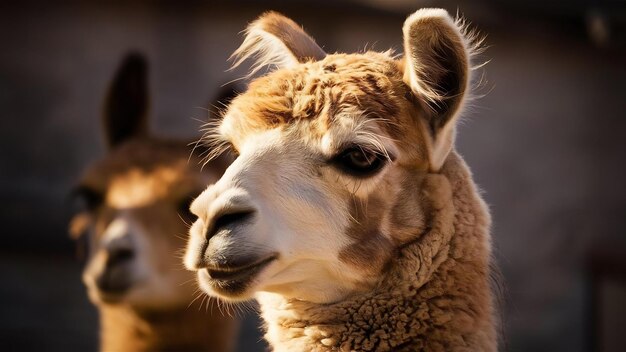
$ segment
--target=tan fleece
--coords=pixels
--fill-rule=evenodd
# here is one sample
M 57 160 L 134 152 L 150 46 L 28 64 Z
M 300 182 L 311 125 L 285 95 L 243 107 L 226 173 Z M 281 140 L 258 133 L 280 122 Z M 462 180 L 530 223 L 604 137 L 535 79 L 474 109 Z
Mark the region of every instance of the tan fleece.
M 466 164 L 456 153 L 452 151 L 440 172 L 426 175 L 420 188 L 432 211 L 429 228 L 410 242 L 396 248 L 397 254 L 390 264 L 384 279 L 370 292 L 355 294 L 341 301 L 330 304 L 321 304 L 285 299 L 277 295 L 260 295 L 259 299 L 267 326 L 266 338 L 277 351 L 497 351 L 497 343 L 493 302 L 490 286 L 490 218 L 485 205 L 478 193 Z

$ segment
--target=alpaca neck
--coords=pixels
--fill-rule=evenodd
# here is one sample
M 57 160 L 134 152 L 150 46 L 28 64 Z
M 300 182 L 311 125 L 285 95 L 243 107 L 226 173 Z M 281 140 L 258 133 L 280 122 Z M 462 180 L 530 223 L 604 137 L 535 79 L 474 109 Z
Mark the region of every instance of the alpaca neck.
M 101 341 L 101 351 L 154 351 L 165 350 L 188 351 L 231 351 L 236 331 L 236 324 L 233 320 L 222 317 L 219 312 L 209 312 L 192 307 L 188 309 L 184 307 L 165 311 L 138 311 L 126 306 L 107 306 L 100 307 Z
M 490 220 L 482 202 L 478 197 L 469 173 L 463 161 L 454 154 L 440 175 L 435 176 L 443 183 L 437 185 L 439 196 L 449 198 L 437 200 L 437 213 L 428 232 L 417 236 L 416 240 L 401 247 L 389 270 L 377 287 L 368 292 L 354 294 L 339 302 L 328 304 L 317 304 L 264 293 L 258 296 L 263 316 L 268 325 L 266 337 L 276 351 L 337 349 L 344 350 L 455 350 L 465 348 L 469 350 L 496 351 L 496 341 L 489 278 L 490 252 L 488 230 Z

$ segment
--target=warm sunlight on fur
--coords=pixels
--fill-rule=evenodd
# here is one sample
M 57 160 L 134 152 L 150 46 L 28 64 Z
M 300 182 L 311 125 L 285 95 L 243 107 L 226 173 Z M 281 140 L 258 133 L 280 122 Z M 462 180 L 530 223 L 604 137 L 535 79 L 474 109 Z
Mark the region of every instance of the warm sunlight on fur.
M 388 52 L 369 52 L 354 54 L 327 54 L 294 22 L 274 12 L 264 14 L 249 26 L 243 45 L 236 51 L 237 65 L 246 59 L 255 59 L 254 72 L 261 66 L 276 66 L 276 70 L 251 82 L 247 90 L 232 101 L 219 125 L 210 134 L 213 144 L 229 147 L 238 156 L 217 183 L 208 187 L 191 205 L 191 210 L 198 218 L 191 229 L 185 257 L 186 268 L 197 271 L 200 285 L 206 292 L 226 300 L 238 301 L 258 298 L 267 327 L 266 337 L 275 351 L 346 350 L 448 350 L 495 351 L 497 346 L 492 298 L 489 279 L 491 256 L 488 213 L 466 165 L 454 149 L 455 127 L 470 92 L 472 57 L 477 41 L 459 20 L 455 21 L 442 9 L 423 9 L 409 16 L 403 27 L 405 57 L 399 58 Z

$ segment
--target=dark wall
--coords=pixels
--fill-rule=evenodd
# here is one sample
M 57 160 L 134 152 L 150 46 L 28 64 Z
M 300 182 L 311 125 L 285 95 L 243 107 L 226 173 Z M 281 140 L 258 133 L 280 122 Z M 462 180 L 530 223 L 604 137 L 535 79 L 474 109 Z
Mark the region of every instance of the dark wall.
M 0 184 L 0 220 L 3 224 L 3 244 L 0 248 L 0 277 L 5 279 L 0 289 L 0 340 L 21 350 L 45 346 L 47 351 L 71 348 L 94 349 L 96 336 L 96 314 L 86 301 L 65 229 L 70 212 L 65 197 L 84 166 L 103 153 L 99 116 L 104 91 L 121 57 L 131 48 L 146 52 L 151 64 L 152 113 L 154 130 L 163 135 L 194 137 L 207 114 L 204 109 L 221 84 L 241 76 L 244 71 L 228 72 L 228 57 L 241 41 L 240 30 L 263 10 L 279 8 L 304 26 L 328 52 L 401 47 L 401 26 L 408 9 L 383 9 L 340 2 L 281 2 L 265 5 L 243 1 L 238 6 L 207 2 L 116 5 L 48 5 L 32 4 L 0 8 Z M 602 257 L 626 257 L 625 153 L 626 147 L 626 52 L 620 41 L 598 46 L 588 37 L 587 3 L 578 1 L 573 11 L 558 8 L 542 13 L 533 8 L 508 7 L 498 1 L 457 5 L 488 37 L 485 59 L 491 59 L 476 95 L 486 95 L 472 103 L 459 130 L 458 149 L 469 163 L 494 215 L 493 241 L 506 286 L 504 313 L 504 334 L 509 351 L 584 351 L 596 342 L 599 316 L 594 313 L 590 283 L 606 270 L 592 265 L 599 252 Z M 602 302 L 610 308 L 626 300 L 621 289 Z M 610 337 L 626 331 L 623 324 L 611 323 Z M 450 4 L 449 9 L 456 13 L 457 4 Z

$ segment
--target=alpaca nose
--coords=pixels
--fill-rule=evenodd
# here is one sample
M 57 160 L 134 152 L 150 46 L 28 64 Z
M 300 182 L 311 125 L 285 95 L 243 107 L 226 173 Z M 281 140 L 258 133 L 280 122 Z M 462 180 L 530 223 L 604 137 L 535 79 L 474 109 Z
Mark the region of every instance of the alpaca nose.
M 131 226 L 127 220 L 123 218 L 118 218 L 110 223 L 107 229 L 104 233 L 102 240 L 107 256 L 105 264 L 108 269 L 129 262 L 135 258 L 135 245 L 133 239 Z
M 209 240 L 216 234 L 221 230 L 226 228 L 235 226 L 236 224 L 241 223 L 251 218 L 254 214 L 255 210 L 251 209 L 231 208 L 230 209 L 226 208 L 217 213 L 213 220 L 212 225 L 207 230 L 206 235 L 206 239 Z
M 135 256 L 135 252 L 130 248 L 116 248 L 109 250 L 108 257 L 106 263 L 106 267 L 109 268 L 121 265 L 131 261 Z
M 219 182 L 215 185 L 206 193 L 208 197 L 206 200 L 209 205 L 207 211 L 207 227 L 204 236 L 207 241 L 223 230 L 228 229 L 232 229 L 238 225 L 251 219 L 257 213 L 257 209 L 248 191 L 240 187 L 228 187 L 221 188 Z M 202 194 L 198 199 L 202 199 Z

